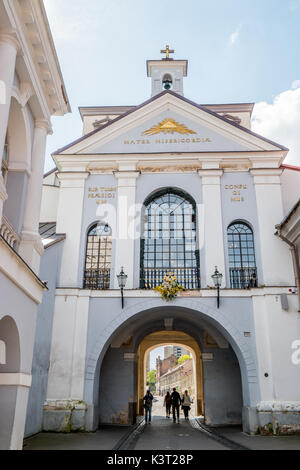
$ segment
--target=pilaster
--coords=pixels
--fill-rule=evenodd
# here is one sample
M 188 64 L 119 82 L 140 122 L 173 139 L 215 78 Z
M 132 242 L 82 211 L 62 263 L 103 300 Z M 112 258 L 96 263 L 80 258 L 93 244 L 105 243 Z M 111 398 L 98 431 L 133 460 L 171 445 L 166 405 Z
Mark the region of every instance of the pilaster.
M 199 224 L 203 224 L 204 228 L 204 244 L 206 275 L 205 286 L 202 282 L 202 287 L 213 286 L 213 282 L 211 277 L 214 272 L 216 265 L 223 276 L 223 288 L 225 285 L 225 266 L 224 243 L 223 230 L 222 213 L 221 190 L 221 178 L 223 174 L 223 170 L 217 169 L 206 169 L 204 170 L 200 170 L 198 173 L 202 180 L 203 196 L 203 203 L 204 207 L 203 216 L 203 220 L 199 220 Z M 201 227 L 202 233 L 203 231 L 203 227 Z
M 275 226 L 282 221 L 284 216 L 283 209 L 280 177 L 282 173 L 282 169 L 254 169 L 250 171 L 253 178 L 256 196 L 257 212 L 258 216 L 262 266 L 264 283 L 268 286 L 291 286 L 295 284 L 293 273 L 292 259 L 289 248 L 275 236 Z
M 60 277 L 60 287 L 78 287 L 79 264 L 83 209 L 85 188 L 85 182 L 89 175 L 87 172 L 78 172 L 74 173 L 62 172 L 57 175 L 61 183 L 58 207 L 57 222 L 57 233 L 66 234 L 66 238 L 63 249 Z
M 120 271 L 123 265 L 125 272 L 128 276 L 126 287 L 126 289 L 133 289 L 134 285 L 134 253 L 135 231 L 135 223 L 136 183 L 140 173 L 135 171 L 120 171 L 115 173 L 118 184 L 117 224 L 116 245 L 116 251 L 114 276 L 115 288 L 118 289 L 118 284 L 116 276 Z
M 0 67 L 0 168 L 1 170 L 1 164 L 5 141 L 7 130 L 11 98 L 12 88 L 14 77 L 17 52 L 19 46 L 16 38 L 13 32 L 0 31 L 0 64 L 5 64 L 5 66 Z M 1 225 L 4 201 L 7 199 L 7 195 L 2 175 L 0 170 L 0 224 Z
M 35 123 L 34 137 L 31 162 L 31 173 L 28 184 L 25 207 L 23 227 L 21 241 L 19 249 L 19 253 L 37 275 L 39 272 L 40 262 L 40 258 L 44 250 L 39 233 L 39 222 L 41 205 L 43 176 L 47 135 L 49 131 L 49 122 L 38 119 Z

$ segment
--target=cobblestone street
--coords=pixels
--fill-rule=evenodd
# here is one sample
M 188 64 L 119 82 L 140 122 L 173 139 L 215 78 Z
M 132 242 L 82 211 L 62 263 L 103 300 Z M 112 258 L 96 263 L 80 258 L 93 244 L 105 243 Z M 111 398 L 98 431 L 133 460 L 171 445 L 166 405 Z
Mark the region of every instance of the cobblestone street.
M 229 450 L 227 440 L 252 450 L 300 450 L 300 436 L 281 437 L 251 436 L 246 435 L 238 428 L 218 428 L 217 433 L 221 436 L 219 442 L 193 425 L 194 421 L 193 409 L 190 422 L 184 420 L 182 410 L 180 424 L 174 424 L 172 419 L 166 419 L 163 404 L 163 398 L 157 398 L 153 406 L 153 417 L 151 425 L 146 425 L 138 438 L 132 450 L 159 450 L 163 451 L 174 450 Z M 24 450 L 113 450 L 129 431 L 129 427 L 107 426 L 102 426 L 97 433 L 89 434 L 53 434 L 43 433 L 26 440 L 24 446 Z M 224 444 L 221 438 L 225 438 Z

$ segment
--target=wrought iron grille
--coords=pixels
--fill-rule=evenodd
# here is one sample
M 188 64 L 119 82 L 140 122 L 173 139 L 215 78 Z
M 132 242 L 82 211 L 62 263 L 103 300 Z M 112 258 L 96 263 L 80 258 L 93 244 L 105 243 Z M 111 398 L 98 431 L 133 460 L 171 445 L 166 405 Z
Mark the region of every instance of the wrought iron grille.
M 200 289 L 200 263 L 199 250 L 197 250 L 196 223 L 196 204 L 190 196 L 180 191 L 173 189 L 166 189 L 158 193 L 153 197 L 146 201 L 144 209 L 144 225 L 143 236 L 141 242 L 141 266 L 140 287 L 143 289 L 149 289 L 155 287 L 161 283 L 165 274 L 171 272 L 176 275 L 180 284 L 187 289 Z
M 98 290 L 109 289 L 110 285 L 111 258 L 112 256 L 112 242 L 111 231 L 108 226 L 101 225 L 97 225 L 92 227 L 92 228 L 88 234 L 87 243 L 86 258 L 84 276 L 84 289 Z
M 87 270 L 85 270 L 84 277 L 84 289 L 97 290 L 102 290 L 109 289 L 110 287 L 110 269 L 99 269 L 97 270 L 91 269 Z
M 257 287 L 257 269 L 255 268 L 230 268 L 230 276 L 231 288 L 236 289 L 249 289 L 255 287 Z
M 141 270 L 141 289 L 152 289 L 162 284 L 163 279 L 166 274 L 171 273 L 175 274 L 180 285 L 189 290 L 200 289 L 200 273 L 198 268 L 178 268 L 168 269 L 164 268 L 160 269 L 145 268 Z
M 229 263 L 231 288 L 238 289 L 242 289 L 254 287 L 258 285 L 255 253 L 254 238 L 252 229 L 246 224 L 242 222 L 235 222 L 228 229 L 228 247 Z

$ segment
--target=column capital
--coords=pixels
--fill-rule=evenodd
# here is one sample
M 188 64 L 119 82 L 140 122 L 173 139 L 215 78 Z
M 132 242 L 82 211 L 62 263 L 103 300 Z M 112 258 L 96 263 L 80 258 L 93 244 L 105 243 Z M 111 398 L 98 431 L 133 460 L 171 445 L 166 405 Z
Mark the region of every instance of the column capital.
M 256 176 L 281 176 L 284 170 L 281 168 L 266 168 L 262 169 L 250 169 L 250 171 L 251 175 Z
M 44 119 L 36 119 L 34 123 L 35 129 L 40 129 L 45 130 L 47 134 L 52 134 L 52 126 L 50 122 L 48 120 Z
M 73 181 L 84 180 L 88 179 L 88 178 L 90 174 L 89 172 L 58 172 L 57 174 L 57 178 L 61 181 Z
M 0 30 L 0 44 L 7 44 L 13 46 L 17 53 L 20 49 L 20 44 L 17 38 L 16 33 L 14 30 Z
M 212 169 L 210 170 L 199 170 L 198 173 L 202 180 L 202 184 L 205 185 L 216 185 L 220 186 L 221 182 L 221 178 L 223 174 L 223 170 L 217 169 Z
M 251 169 L 250 172 L 251 176 L 252 174 L 253 180 L 255 185 L 262 184 L 260 185 L 275 184 L 281 184 L 280 176 L 282 175 L 283 171 L 283 169 L 279 168 L 268 168 L 264 169 Z
M 140 171 L 116 171 L 115 173 L 114 171 L 114 176 L 118 179 L 138 179 L 138 178 L 140 175 L 141 174 Z
M 202 170 L 198 170 L 198 175 L 201 177 L 220 177 L 223 175 L 224 171 L 220 169 L 206 169 Z

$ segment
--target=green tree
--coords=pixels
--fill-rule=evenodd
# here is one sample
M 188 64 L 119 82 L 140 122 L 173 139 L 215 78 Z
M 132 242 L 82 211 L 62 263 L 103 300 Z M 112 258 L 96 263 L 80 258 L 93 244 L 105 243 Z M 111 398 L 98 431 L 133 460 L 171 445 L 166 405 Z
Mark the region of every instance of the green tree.
M 147 382 L 151 390 L 153 390 L 155 389 L 156 381 L 156 370 L 152 370 L 148 372 L 147 377 Z
M 178 360 L 178 364 L 181 365 L 188 360 L 192 359 L 191 356 L 187 355 L 182 355 Z

